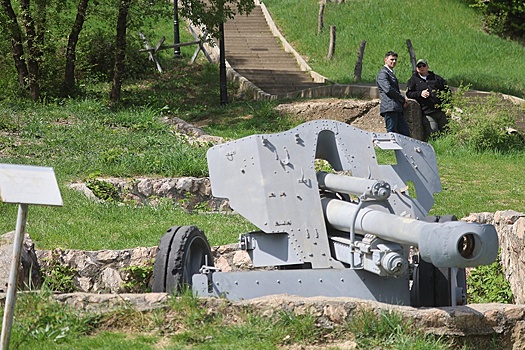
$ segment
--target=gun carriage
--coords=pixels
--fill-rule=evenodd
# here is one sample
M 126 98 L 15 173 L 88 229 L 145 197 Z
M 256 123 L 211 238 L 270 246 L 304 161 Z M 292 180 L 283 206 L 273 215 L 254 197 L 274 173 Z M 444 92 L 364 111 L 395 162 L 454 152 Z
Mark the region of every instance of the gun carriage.
M 394 133 L 371 133 L 333 120 L 319 120 L 305 123 L 283 133 L 254 135 L 212 147 L 207 154 L 212 193 L 216 197 L 228 199 L 231 207 L 261 230 L 240 235 L 238 247 L 248 252 L 254 266 L 275 268 L 249 271 L 222 272 L 214 267 L 210 247 L 203 233 L 196 226 L 174 226 L 162 237 L 154 270 L 153 291 L 173 291 L 186 282 L 198 296 L 218 296 L 234 300 L 254 298 L 271 294 L 290 294 L 302 296 L 353 297 L 403 305 L 424 306 L 462 305 L 466 302 L 465 268 L 492 263 L 497 258 L 498 240 L 494 226 L 454 221 L 452 217 L 428 217 L 436 192 L 442 191 L 434 150 L 429 144 Z M 316 170 L 316 160 L 324 160 L 332 172 Z M 378 160 L 384 153 L 395 155 L 395 161 L 385 164 Z

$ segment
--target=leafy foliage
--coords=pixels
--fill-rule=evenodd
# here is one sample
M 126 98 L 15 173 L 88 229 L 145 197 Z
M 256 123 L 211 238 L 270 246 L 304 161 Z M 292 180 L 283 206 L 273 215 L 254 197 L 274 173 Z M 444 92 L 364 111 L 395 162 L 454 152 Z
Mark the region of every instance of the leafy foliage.
M 181 15 L 193 22 L 196 26 L 204 27 L 212 37 L 220 38 L 220 25 L 228 20 L 233 18 L 236 13 L 241 15 L 250 13 L 255 6 L 255 2 L 252 0 L 180 0 L 180 6 Z
M 126 289 L 128 292 L 139 293 L 144 293 L 150 291 L 149 284 L 153 274 L 153 264 L 143 266 L 139 265 L 135 265 L 127 266 L 121 270 L 126 274 L 122 287 Z
M 5 1 L 9 6 L 13 6 L 14 20 L 8 19 L 12 26 L 0 28 L 0 38 L 3 43 L 16 42 L 14 34 L 18 31 L 21 35 L 19 46 L 25 61 L 38 64 L 38 73 L 33 75 L 40 85 L 41 97 L 45 100 L 54 99 L 62 95 L 64 82 L 66 55 L 70 47 L 68 41 L 71 37 L 77 16 L 78 1 L 53 1 L 39 2 L 34 6 L 24 10 L 17 1 Z M 87 1 L 85 21 L 80 28 L 79 42 L 74 44 L 76 54 L 74 58 L 76 78 L 80 84 L 74 89 L 66 92 L 69 97 L 79 93 L 86 82 L 101 81 L 108 82 L 113 74 L 115 58 L 115 30 L 118 6 L 118 0 Z M 127 24 L 126 71 L 126 78 L 136 77 L 144 73 L 148 67 L 146 54 L 139 52 L 142 42 L 139 37 L 139 31 L 149 33 L 161 18 L 170 19 L 173 14 L 170 1 L 156 1 L 149 4 L 142 2 L 133 2 L 130 11 L 130 19 Z M 0 59 L 0 86 L 7 83 L 8 79 L 17 79 L 12 59 Z M 1 57 L 12 57 L 11 46 L 0 45 Z M 0 8 L 0 18 L 2 23 L 7 23 L 6 7 Z M 35 23 L 36 33 L 27 29 L 28 23 Z
M 489 32 L 499 35 L 505 38 L 517 39 L 525 42 L 525 5 L 523 1 L 509 0 L 485 1 L 487 0 L 475 0 L 474 7 L 480 8 L 484 15 L 484 20 L 486 28 Z
M 76 291 L 77 287 L 74 283 L 74 277 L 76 273 L 75 268 L 67 266 L 61 263 L 58 256 L 54 250 L 50 258 L 44 259 L 42 268 L 41 269 L 43 275 L 45 287 L 51 291 L 67 293 Z
M 506 279 L 498 258 L 497 261 L 489 265 L 476 267 L 470 271 L 467 277 L 467 295 L 470 303 L 492 303 L 490 302 L 513 304 L 513 294 L 509 283 Z
M 505 100 L 498 94 L 493 93 L 488 96 L 482 97 L 465 97 L 468 87 L 460 87 L 456 93 L 451 93 L 443 107 L 447 109 L 450 116 L 450 121 L 447 127 L 448 136 L 458 144 L 456 145 L 469 147 L 477 151 L 513 152 L 525 149 L 525 142 L 522 135 L 515 131 L 517 117 L 524 114 L 523 106 L 519 106 Z
M 96 175 L 91 174 L 86 181 L 86 185 L 93 193 L 97 198 L 108 201 L 113 201 L 117 202 L 120 201 L 120 194 L 116 186 L 109 182 L 100 180 L 96 178 Z

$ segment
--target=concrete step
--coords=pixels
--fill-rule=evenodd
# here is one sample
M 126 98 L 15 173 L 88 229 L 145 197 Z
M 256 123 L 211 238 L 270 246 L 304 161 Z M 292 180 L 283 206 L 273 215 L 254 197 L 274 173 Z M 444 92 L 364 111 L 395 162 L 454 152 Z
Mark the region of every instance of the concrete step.
M 318 83 L 314 83 L 308 74 L 300 70 L 298 63 L 292 54 L 285 52 L 279 40 L 271 32 L 260 7 L 256 6 L 250 15 L 238 15 L 232 20 L 226 22 L 224 28 L 226 58 L 233 69 L 267 93 L 276 94 L 282 94 L 318 86 Z

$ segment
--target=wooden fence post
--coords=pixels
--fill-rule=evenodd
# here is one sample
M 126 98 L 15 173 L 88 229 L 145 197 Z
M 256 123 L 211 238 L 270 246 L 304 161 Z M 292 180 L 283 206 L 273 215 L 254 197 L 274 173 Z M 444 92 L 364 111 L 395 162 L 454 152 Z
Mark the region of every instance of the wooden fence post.
M 412 71 L 413 73 L 416 72 L 416 55 L 410 39 L 407 39 L 406 42 L 407 47 L 409 52 L 411 64 L 412 64 Z
M 162 38 L 158 45 L 154 48 L 152 48 L 146 38 L 142 32 L 140 32 L 138 36 L 142 39 L 147 51 L 148 51 L 149 56 L 149 60 L 154 62 L 157 69 L 160 73 L 163 73 L 163 70 L 156 56 L 157 51 L 158 51 L 165 40 L 165 37 L 162 37 Z
M 366 40 L 362 40 L 360 44 L 358 52 L 358 56 L 355 67 L 354 72 L 354 81 L 356 82 L 361 80 L 362 70 L 362 63 L 366 44 Z
M 318 17 L 318 34 L 320 34 L 324 26 L 324 20 L 323 20 L 325 4 L 326 3 L 325 0 L 321 0 L 320 3 L 320 5 Z
M 333 58 L 335 50 L 336 42 L 336 26 L 332 25 L 330 27 L 330 39 L 328 57 L 327 55 L 328 60 L 331 60 Z

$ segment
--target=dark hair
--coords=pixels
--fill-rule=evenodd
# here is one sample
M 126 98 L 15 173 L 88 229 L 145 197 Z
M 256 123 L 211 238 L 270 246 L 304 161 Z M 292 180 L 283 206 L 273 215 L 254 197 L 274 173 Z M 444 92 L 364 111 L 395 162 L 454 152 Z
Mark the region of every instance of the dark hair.
M 390 56 L 394 57 L 398 57 L 398 54 L 396 52 L 392 51 L 388 51 L 385 55 L 385 58 Z

